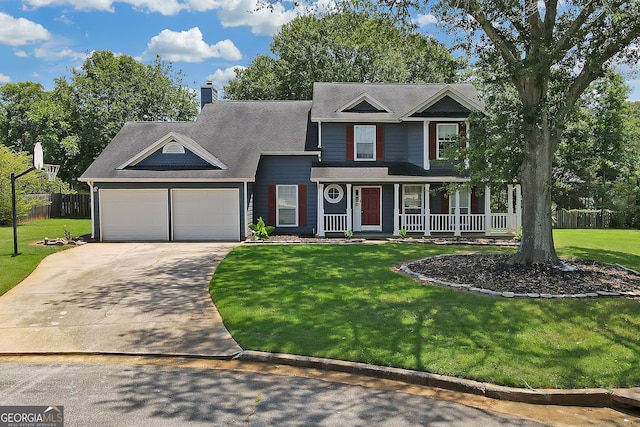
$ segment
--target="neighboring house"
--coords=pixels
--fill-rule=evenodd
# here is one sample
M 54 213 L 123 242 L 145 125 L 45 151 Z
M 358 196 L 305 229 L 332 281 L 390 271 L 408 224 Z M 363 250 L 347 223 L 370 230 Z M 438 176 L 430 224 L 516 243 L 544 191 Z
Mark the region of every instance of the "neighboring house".
M 347 229 L 357 233 L 396 235 L 403 229 L 410 233 L 461 235 L 465 233 L 501 234 L 514 232 L 519 226 L 521 200 L 519 186 L 509 186 L 505 194 L 501 194 L 505 207 L 502 212 L 491 212 L 491 191 L 468 188 L 468 177 L 446 158 L 444 151 L 453 144 L 465 143 L 470 131 L 468 118 L 471 111 L 481 111 L 483 106 L 471 84 L 450 84 L 315 83 L 313 101 L 217 101 L 213 87 L 208 85 L 202 87 L 203 108 L 196 122 L 128 122 L 81 177 L 91 187 L 94 237 L 107 241 L 138 240 L 241 240 L 250 234 L 249 225 L 261 217 L 279 233 L 314 235 L 342 235 Z

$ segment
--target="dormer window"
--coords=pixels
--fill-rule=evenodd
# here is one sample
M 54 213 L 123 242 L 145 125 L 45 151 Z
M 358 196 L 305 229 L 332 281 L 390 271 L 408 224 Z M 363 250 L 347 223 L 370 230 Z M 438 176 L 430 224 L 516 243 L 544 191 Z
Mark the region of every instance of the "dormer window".
M 359 161 L 376 161 L 376 125 L 354 125 L 354 150 L 355 156 L 354 160 Z
M 175 141 L 170 141 L 163 147 L 162 152 L 164 154 L 185 154 L 185 149 L 182 145 Z

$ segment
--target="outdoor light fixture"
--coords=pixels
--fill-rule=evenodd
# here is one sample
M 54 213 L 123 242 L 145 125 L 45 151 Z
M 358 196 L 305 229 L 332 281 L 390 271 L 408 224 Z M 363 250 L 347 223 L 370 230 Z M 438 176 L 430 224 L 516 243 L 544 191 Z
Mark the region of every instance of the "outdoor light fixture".
M 45 165 L 43 161 L 43 150 L 40 142 L 36 142 L 34 146 L 33 159 L 33 167 L 19 174 L 11 173 L 10 177 L 11 181 L 12 203 L 12 218 L 13 232 L 14 256 L 18 255 L 17 224 L 17 217 L 16 194 L 15 181 L 22 176 L 34 170 L 40 170 L 45 168 L 49 181 L 54 181 L 60 166 L 58 165 Z

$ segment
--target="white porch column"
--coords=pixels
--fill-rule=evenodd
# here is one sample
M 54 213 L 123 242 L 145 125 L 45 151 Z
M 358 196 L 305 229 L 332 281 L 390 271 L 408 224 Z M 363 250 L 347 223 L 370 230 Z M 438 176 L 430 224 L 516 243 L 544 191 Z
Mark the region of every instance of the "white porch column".
M 492 228 L 491 213 L 491 190 L 488 184 L 485 188 L 485 196 L 484 200 L 485 208 L 485 235 L 490 237 Z
M 347 215 L 347 230 L 352 230 L 353 228 L 352 202 L 352 184 L 348 184 L 346 185 L 347 189 L 347 207 L 346 211 Z
M 91 231 L 92 229 L 91 237 L 95 239 L 95 226 L 96 224 L 94 216 L 95 208 L 95 199 L 93 181 L 89 181 L 88 184 L 90 188 L 90 196 L 91 218 L 91 222 L 92 226 Z
M 317 186 L 317 234 L 320 238 L 325 236 L 324 221 L 324 200 L 323 202 L 324 194 L 324 184 L 318 183 Z
M 515 227 L 514 216 L 514 210 L 513 189 L 513 185 L 508 185 L 508 191 L 507 189 L 508 194 L 507 221 L 507 232 L 513 232 Z
M 393 236 L 399 236 L 400 226 L 400 219 L 399 196 L 399 184 L 394 184 L 394 223 Z
M 430 229 L 430 184 L 424 184 L 424 208 L 423 207 L 424 234 L 426 236 L 431 236 Z
M 515 220 L 515 226 L 516 224 L 515 231 L 519 230 L 522 224 L 522 200 L 521 185 L 517 183 L 516 188 L 516 202 L 515 200 L 516 205 L 515 206 L 516 210 L 515 215 L 516 215 Z
M 454 236 L 461 236 L 460 226 L 460 222 L 461 218 L 459 204 L 460 193 L 458 189 L 457 188 L 455 195 L 455 221 Z
M 429 136 L 430 120 L 429 122 L 428 120 L 424 122 L 423 128 L 424 142 L 423 140 L 424 148 L 424 167 L 425 171 L 430 169 L 430 165 L 429 140 Z

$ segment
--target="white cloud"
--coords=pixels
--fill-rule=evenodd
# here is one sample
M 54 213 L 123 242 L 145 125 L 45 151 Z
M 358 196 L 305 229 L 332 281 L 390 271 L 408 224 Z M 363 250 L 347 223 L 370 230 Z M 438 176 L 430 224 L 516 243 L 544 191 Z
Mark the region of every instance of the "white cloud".
M 438 20 L 434 15 L 430 14 L 420 14 L 416 17 L 418 18 L 413 19 L 414 24 L 416 24 L 420 27 L 424 27 L 429 25 L 433 25 L 438 23 Z
M 0 44 L 4 44 L 12 46 L 17 46 L 47 40 L 51 38 L 51 34 L 41 25 L 24 18 L 15 18 L 7 14 L 0 12 Z
M 224 27 L 250 26 L 253 34 L 272 35 L 279 30 L 282 25 L 287 23 L 297 16 L 312 13 L 316 11 L 322 12 L 332 9 L 335 5 L 332 0 L 317 0 L 309 6 L 291 6 L 293 2 L 285 0 L 275 3 L 271 9 L 264 8 L 262 0 L 23 0 L 23 4 L 27 8 L 35 9 L 48 6 L 70 6 L 77 10 L 93 10 L 115 12 L 114 4 L 122 4 L 129 5 L 136 10 L 167 15 L 175 15 L 183 11 L 202 12 L 217 10 L 220 21 Z
M 224 27 L 250 26 L 253 34 L 272 35 L 276 33 L 282 25 L 287 23 L 297 16 L 304 13 L 303 9 L 299 7 L 287 10 L 281 3 L 274 4 L 272 9 L 258 8 L 257 0 L 234 0 L 229 2 L 225 2 L 219 10 L 218 15 L 221 22 Z
M 96 10 L 113 12 L 114 10 L 112 4 L 115 3 L 111 0 L 23 0 L 23 7 L 35 9 L 42 7 L 53 6 L 71 6 L 78 10 Z
M 188 9 L 188 4 L 175 0 L 81 0 L 22 0 L 25 7 L 34 9 L 49 6 L 71 6 L 77 10 L 96 10 L 101 11 L 114 12 L 114 3 L 121 3 L 130 5 L 134 8 L 147 12 L 156 12 L 165 15 L 174 15 L 185 9 Z
M 9 83 L 11 82 L 11 78 L 10 77 L 5 75 L 1 73 L 0 74 L 0 84 Z
M 18 57 L 28 57 L 29 55 L 26 51 L 14 49 L 14 55 Z
M 87 54 L 80 52 L 76 52 L 69 49 L 65 49 L 57 51 L 50 51 L 45 48 L 38 48 L 34 50 L 36 58 L 43 58 L 49 60 L 57 60 L 61 59 L 68 58 L 76 60 L 83 60 L 87 58 Z
M 158 54 L 163 59 L 172 61 L 191 62 L 201 62 L 206 59 L 211 58 L 223 58 L 229 60 L 239 60 L 243 56 L 231 40 L 224 40 L 219 42 L 214 45 L 209 45 L 204 41 L 202 33 L 198 27 L 194 27 L 187 31 L 176 32 L 166 29 L 162 31 L 156 36 L 152 37 L 147 46 L 147 53 Z
M 235 69 L 240 69 L 244 70 L 246 67 L 239 65 L 229 67 L 223 70 L 218 68 L 213 74 L 207 76 L 207 81 L 212 81 L 215 87 L 220 88 L 228 84 L 229 80 L 230 80 L 236 77 Z

